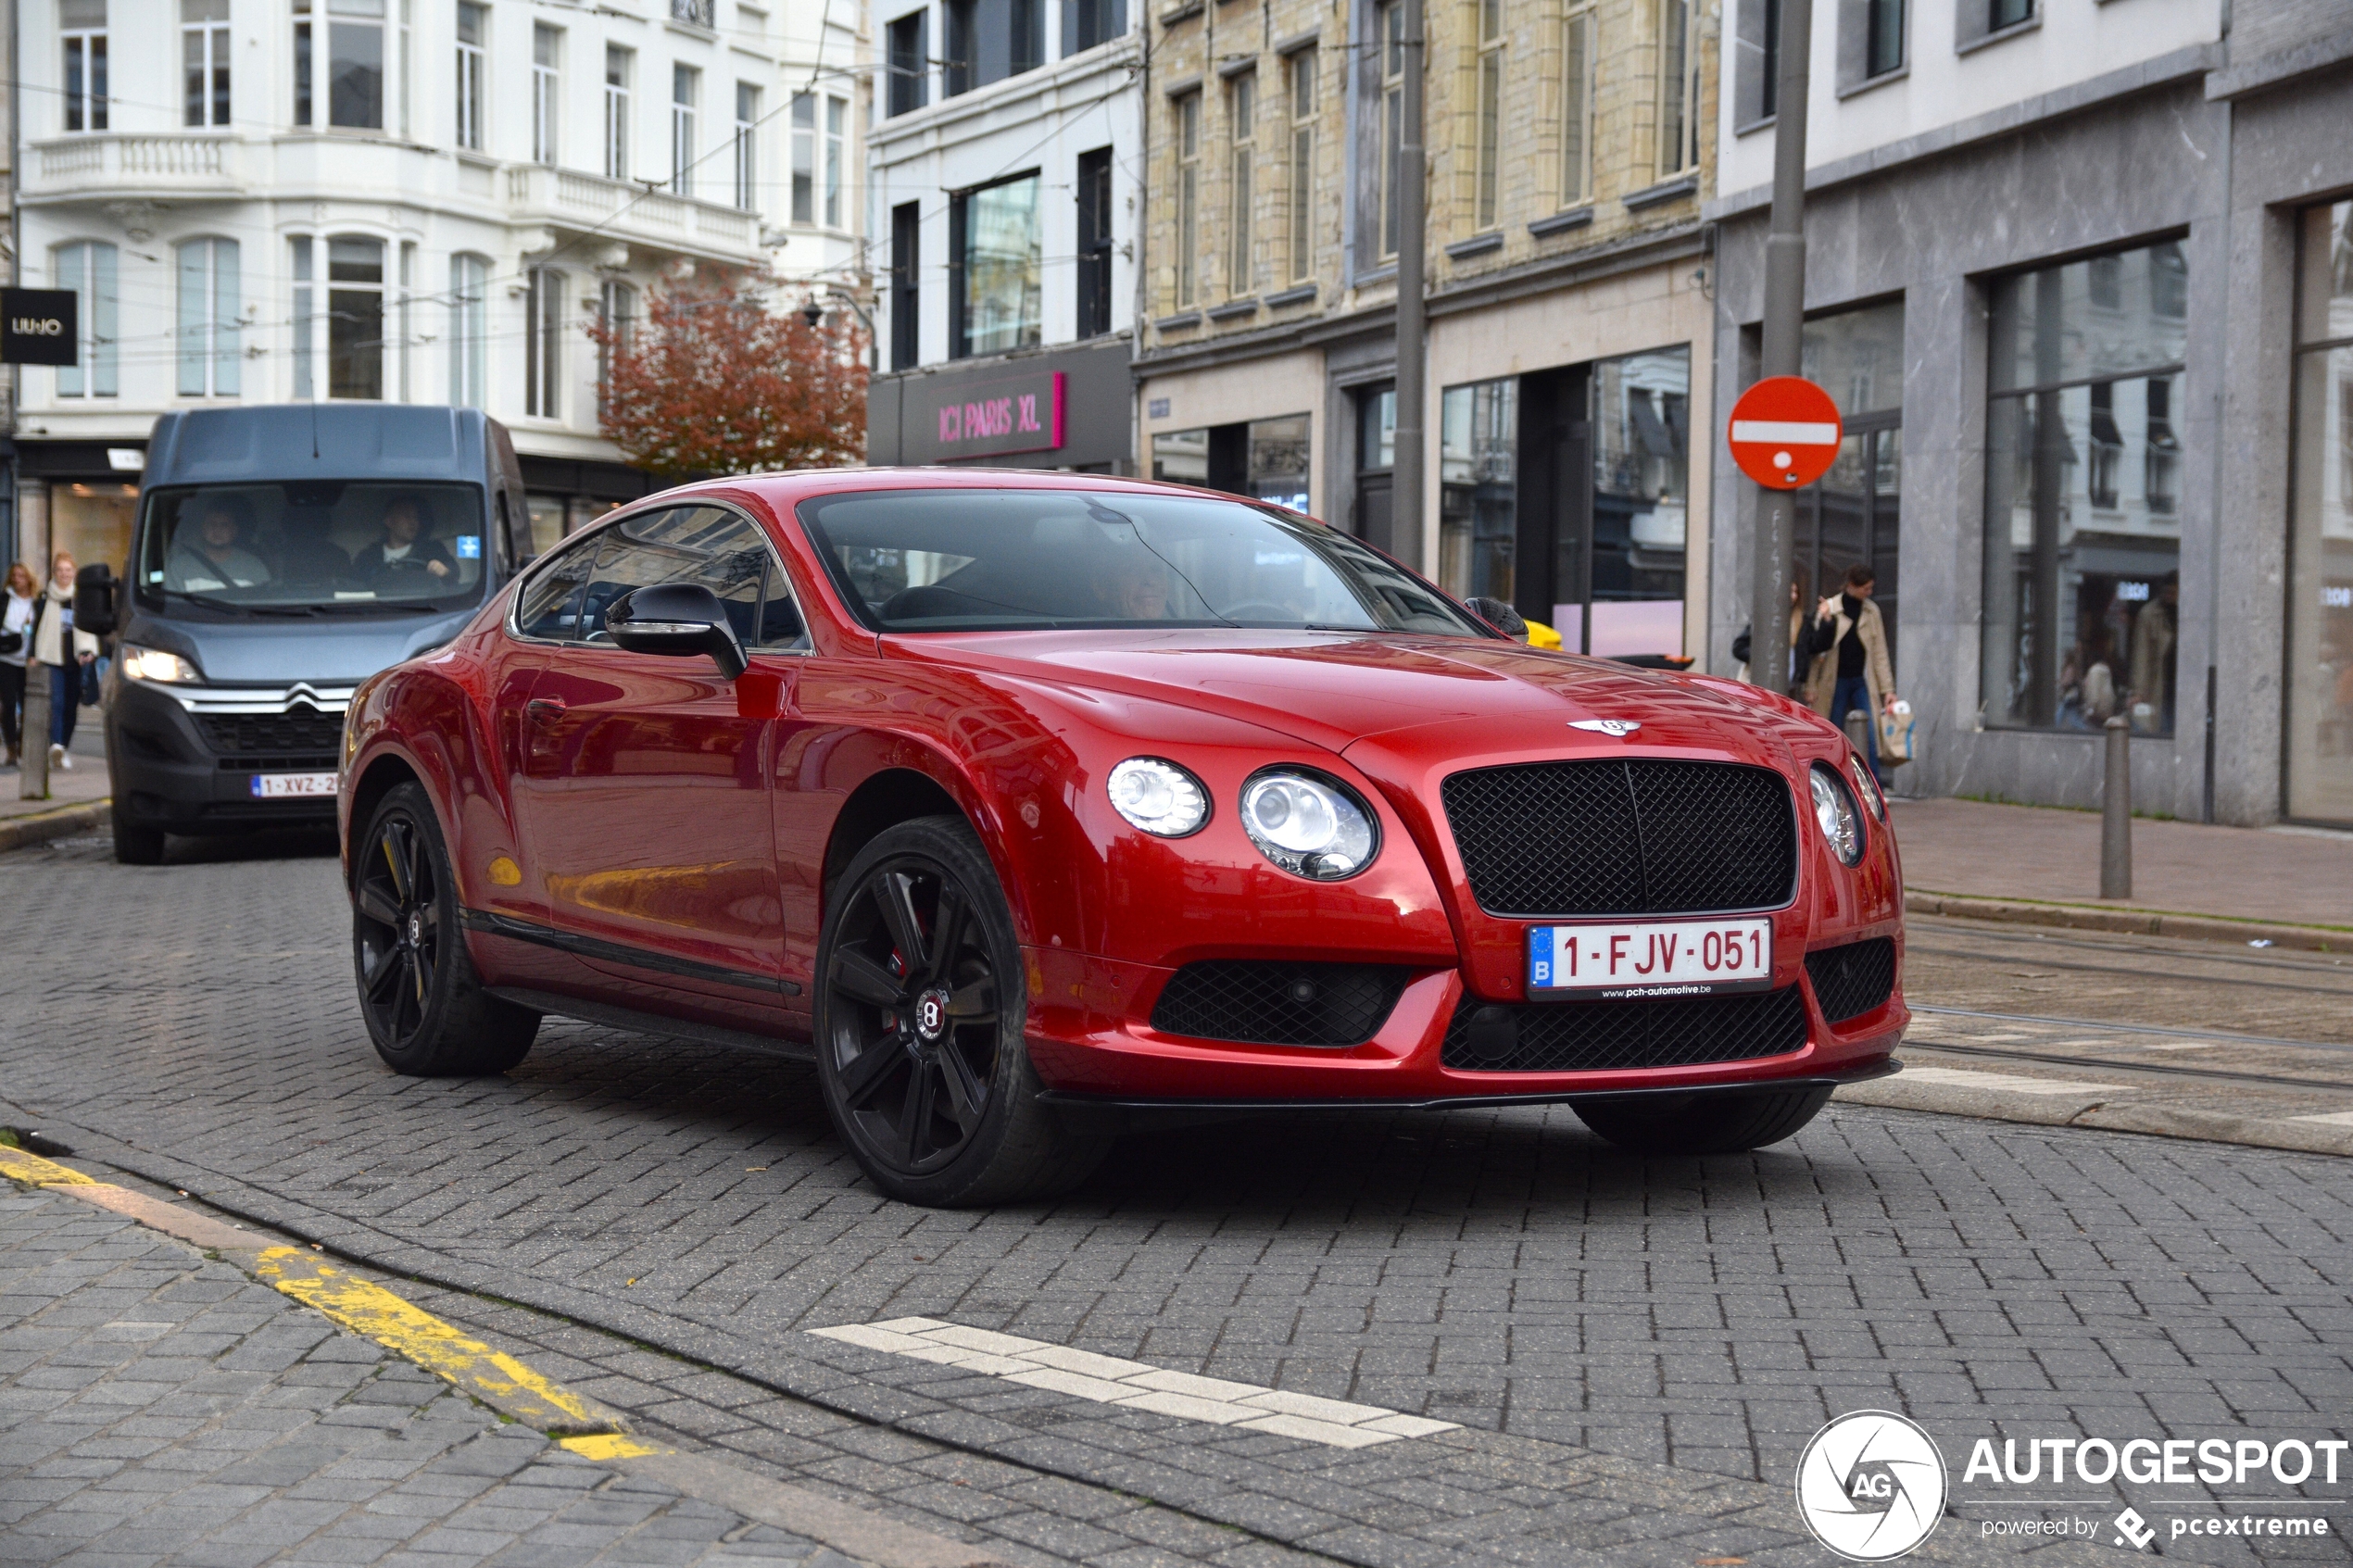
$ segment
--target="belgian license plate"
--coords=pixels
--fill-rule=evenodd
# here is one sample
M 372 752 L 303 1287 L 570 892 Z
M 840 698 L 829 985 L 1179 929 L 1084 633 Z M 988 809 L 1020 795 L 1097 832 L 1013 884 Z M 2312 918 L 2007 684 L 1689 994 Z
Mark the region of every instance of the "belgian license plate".
M 255 775 L 250 782 L 251 795 L 258 798 L 333 797 L 336 791 L 338 776 L 334 771 Z
M 1773 965 L 1773 931 L 1770 918 L 1725 918 L 1718 920 L 1533 926 L 1528 931 L 1528 994 L 1533 998 L 1574 997 L 1603 999 L 1650 995 L 1712 995 L 1769 988 Z

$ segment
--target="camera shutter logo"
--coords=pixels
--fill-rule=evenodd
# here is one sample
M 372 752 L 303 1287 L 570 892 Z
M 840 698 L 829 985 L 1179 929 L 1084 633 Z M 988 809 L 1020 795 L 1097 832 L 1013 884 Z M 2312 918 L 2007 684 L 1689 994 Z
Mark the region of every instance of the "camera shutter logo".
M 1944 1511 L 1948 1476 L 1940 1452 L 1924 1429 L 1904 1417 L 1887 1411 L 1867 1411 L 1845 1414 L 1825 1425 L 1810 1439 L 1798 1462 L 1795 1489 L 1800 1514 L 1815 1536 L 1834 1553 L 1856 1562 L 1883 1562 L 1909 1552 L 1930 1536 Z

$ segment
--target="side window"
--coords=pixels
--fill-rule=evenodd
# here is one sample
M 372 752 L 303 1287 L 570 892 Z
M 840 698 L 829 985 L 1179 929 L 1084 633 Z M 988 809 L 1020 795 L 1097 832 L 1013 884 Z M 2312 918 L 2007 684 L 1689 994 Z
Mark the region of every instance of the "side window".
M 575 637 L 582 586 L 589 578 L 600 540 L 591 536 L 556 553 L 523 586 L 520 593 L 515 616 L 515 623 L 522 635 L 547 640 L 570 640 Z
M 769 549 L 750 523 L 718 507 L 686 507 L 631 518 L 605 531 L 581 609 L 581 637 L 588 642 L 609 641 L 603 623 L 606 607 L 625 593 L 658 583 L 698 583 L 710 588 L 724 606 L 739 639 L 751 646 Z
M 780 564 L 771 554 L 766 564 L 756 648 L 768 651 L 799 651 L 810 647 L 809 635 L 791 586 Z

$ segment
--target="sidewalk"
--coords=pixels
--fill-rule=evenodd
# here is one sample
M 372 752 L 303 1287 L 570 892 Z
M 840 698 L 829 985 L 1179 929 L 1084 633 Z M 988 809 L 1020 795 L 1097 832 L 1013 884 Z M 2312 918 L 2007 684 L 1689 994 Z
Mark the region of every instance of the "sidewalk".
M 52 769 L 49 775 L 49 798 L 43 800 L 19 799 L 21 773 L 19 768 L 0 766 L 0 849 L 37 841 L 48 834 L 22 831 L 33 825 L 23 821 L 94 806 L 109 797 L 109 784 L 102 721 L 97 709 L 82 712 L 71 750 L 74 765 L 70 770 Z M 103 814 L 85 810 L 66 821 L 72 824 L 66 832 L 91 832 L 103 825 Z
M 1946 799 L 1890 801 L 1907 889 L 1917 912 L 1940 912 L 1938 907 L 1920 908 L 1921 896 L 2080 906 L 2105 911 L 2132 911 L 2353 931 L 2353 835 L 2296 829 L 2257 830 L 2138 819 L 2133 823 L 2133 897 L 2109 903 L 2099 898 L 2101 819 L 2098 813 Z M 1942 913 L 1991 913 L 1960 907 L 1943 907 Z

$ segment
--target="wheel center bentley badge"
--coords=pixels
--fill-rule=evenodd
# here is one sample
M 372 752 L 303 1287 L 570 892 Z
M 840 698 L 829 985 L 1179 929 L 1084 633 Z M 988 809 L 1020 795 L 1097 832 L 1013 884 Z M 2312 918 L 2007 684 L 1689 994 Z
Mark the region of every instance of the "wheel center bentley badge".
M 1568 721 L 1568 727 L 1589 732 L 1604 734 L 1621 739 L 1642 728 L 1640 721 L 1617 719 L 1585 719 Z

